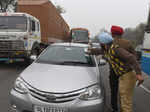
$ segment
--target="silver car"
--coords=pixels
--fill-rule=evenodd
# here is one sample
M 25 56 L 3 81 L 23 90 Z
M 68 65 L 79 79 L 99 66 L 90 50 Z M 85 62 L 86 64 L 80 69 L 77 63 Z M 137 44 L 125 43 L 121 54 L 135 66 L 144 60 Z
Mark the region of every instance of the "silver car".
M 105 97 L 104 99 L 105 94 L 104 87 L 102 81 L 101 75 L 99 69 L 99 65 L 94 55 L 90 55 L 86 53 L 88 45 L 84 44 L 74 43 L 55 43 L 50 46 L 44 51 L 41 54 L 35 61 L 22 72 L 16 80 L 13 88 L 10 93 L 10 101 L 12 109 L 17 112 L 103 112 L 105 104 Z

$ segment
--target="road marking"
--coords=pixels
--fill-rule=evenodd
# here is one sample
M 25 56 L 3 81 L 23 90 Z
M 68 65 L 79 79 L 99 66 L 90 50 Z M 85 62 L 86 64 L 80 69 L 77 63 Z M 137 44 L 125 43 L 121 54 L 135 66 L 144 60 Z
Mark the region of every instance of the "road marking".
M 146 92 L 150 94 L 150 90 L 142 85 L 139 86 L 146 91 Z

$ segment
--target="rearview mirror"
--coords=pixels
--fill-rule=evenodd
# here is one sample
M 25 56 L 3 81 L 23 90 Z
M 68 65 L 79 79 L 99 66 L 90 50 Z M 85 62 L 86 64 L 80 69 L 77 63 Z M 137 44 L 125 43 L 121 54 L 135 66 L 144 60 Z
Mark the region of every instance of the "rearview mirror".
M 105 61 L 107 60 L 101 59 L 100 58 L 99 63 L 98 65 L 102 65 L 100 66 L 106 65 L 107 62 Z
M 36 61 L 37 57 L 36 55 L 32 55 L 31 54 L 30 59 L 34 61 L 35 59 Z

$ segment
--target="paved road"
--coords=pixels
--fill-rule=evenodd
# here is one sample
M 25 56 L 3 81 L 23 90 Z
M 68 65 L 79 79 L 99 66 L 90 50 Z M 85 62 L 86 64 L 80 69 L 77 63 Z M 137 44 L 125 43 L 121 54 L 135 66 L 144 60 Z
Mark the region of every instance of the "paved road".
M 26 67 L 25 65 L 17 63 L 18 64 L 0 64 L 0 112 L 8 112 L 10 111 L 9 106 L 9 92 L 12 87 L 13 84 L 15 80 L 19 73 L 25 69 Z M 150 80 L 149 76 L 145 76 L 146 81 L 144 83 L 144 89 L 140 87 L 136 87 L 135 89 L 134 104 L 134 108 L 135 112 L 150 112 L 149 108 L 150 102 L 150 94 L 147 89 L 148 87 L 149 89 Z M 107 89 L 107 93 L 108 103 L 109 101 L 109 89 L 107 77 L 108 76 L 107 73 L 106 67 L 102 67 L 101 70 L 105 73 L 103 73 L 105 81 L 106 80 L 107 80 L 105 84 L 106 84 Z M 110 103 L 106 104 L 109 105 L 109 104 Z
M 0 112 L 10 112 L 9 103 L 9 91 L 10 91 L 15 80 L 18 75 L 26 66 L 23 64 L 6 64 L 2 63 L 1 65 L 0 63 Z
M 145 80 L 142 86 L 141 84 L 141 87 L 135 87 L 133 103 L 134 107 L 133 108 L 134 112 L 150 112 L 150 108 L 149 110 L 150 106 L 150 76 L 147 75 L 143 73 L 144 78 Z M 105 82 L 106 85 L 105 85 L 107 89 L 106 89 L 108 94 L 107 95 L 108 99 L 107 100 L 108 103 L 107 104 L 109 108 L 110 96 L 110 91 L 108 81 L 108 67 L 104 66 L 105 67 L 102 67 L 99 69 L 103 72 L 101 73 L 106 73 L 102 75 L 104 75 L 104 80 L 106 80 L 106 84 Z

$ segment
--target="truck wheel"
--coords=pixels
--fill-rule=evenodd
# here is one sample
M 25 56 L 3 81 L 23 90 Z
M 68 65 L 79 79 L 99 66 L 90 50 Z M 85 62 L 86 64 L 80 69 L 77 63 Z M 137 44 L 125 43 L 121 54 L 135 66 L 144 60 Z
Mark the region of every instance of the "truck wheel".
M 24 61 L 25 65 L 29 65 L 33 62 L 30 58 L 26 57 L 25 59 L 24 57 Z

